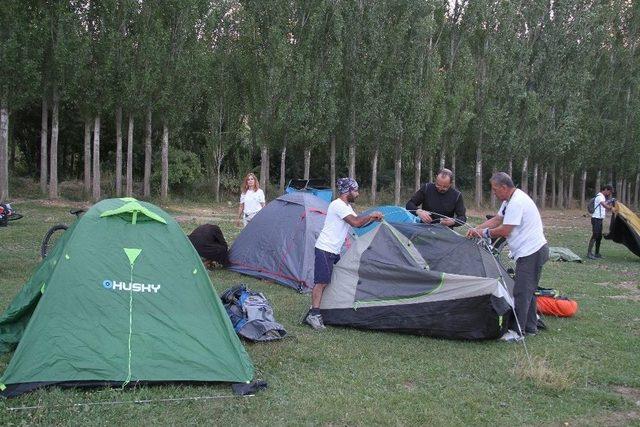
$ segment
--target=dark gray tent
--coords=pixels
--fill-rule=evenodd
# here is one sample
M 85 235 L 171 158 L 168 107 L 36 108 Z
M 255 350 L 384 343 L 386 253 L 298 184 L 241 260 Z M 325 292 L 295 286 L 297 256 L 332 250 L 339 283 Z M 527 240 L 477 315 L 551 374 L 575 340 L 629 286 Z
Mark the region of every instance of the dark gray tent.
M 243 274 L 275 281 L 286 286 L 292 287 L 301 292 L 309 292 L 313 286 L 314 262 L 314 248 L 316 240 L 323 226 L 328 206 L 327 202 L 308 192 L 294 192 L 279 197 L 265 206 L 242 231 L 235 240 L 230 250 L 230 269 Z
M 499 337 L 506 330 L 513 304 L 512 299 L 513 281 L 487 250 L 444 226 L 420 224 L 383 224 L 356 240 L 334 268 L 331 284 L 325 289 L 320 307 L 325 324 L 348 326 L 366 329 L 385 330 L 456 339 L 491 339 Z

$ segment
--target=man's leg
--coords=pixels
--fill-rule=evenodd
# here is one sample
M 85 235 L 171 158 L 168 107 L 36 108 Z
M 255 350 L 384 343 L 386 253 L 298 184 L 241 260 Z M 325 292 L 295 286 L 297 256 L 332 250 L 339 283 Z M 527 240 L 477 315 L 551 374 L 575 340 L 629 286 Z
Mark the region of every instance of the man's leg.
M 534 294 L 537 284 L 536 279 L 538 272 L 538 267 L 539 251 L 526 257 L 517 258 L 516 265 L 514 289 L 514 298 L 516 317 L 519 325 L 522 331 L 517 331 L 517 324 L 513 329 L 520 333 L 526 333 L 529 327 L 529 332 L 533 333 L 537 330 L 536 323 L 532 324 L 529 314 L 531 306 L 535 311 L 535 299 Z
M 600 251 L 600 246 L 602 238 L 603 219 L 594 219 L 595 221 L 594 229 L 595 243 L 595 252 L 594 256 L 597 258 L 601 258 Z
M 311 307 L 304 321 L 317 331 L 325 328 L 321 313 L 319 308 L 322 300 L 322 296 L 324 289 L 330 281 L 333 264 L 332 254 L 322 250 L 315 248 L 314 277 L 314 287 L 311 293 Z
M 548 246 L 546 245 L 536 252 L 535 279 L 535 283 L 533 289 L 534 293 L 539 284 L 543 267 L 543 265 L 549 260 L 549 253 Z M 532 294 L 531 301 L 527 315 L 527 318 L 525 328 L 526 333 L 534 334 L 537 333 L 537 304 L 535 295 Z
M 591 259 L 595 259 L 595 257 L 593 253 L 593 249 L 596 239 L 596 227 L 595 222 L 596 224 L 596 218 L 591 218 L 592 231 L 592 235 L 589 242 L 587 258 Z

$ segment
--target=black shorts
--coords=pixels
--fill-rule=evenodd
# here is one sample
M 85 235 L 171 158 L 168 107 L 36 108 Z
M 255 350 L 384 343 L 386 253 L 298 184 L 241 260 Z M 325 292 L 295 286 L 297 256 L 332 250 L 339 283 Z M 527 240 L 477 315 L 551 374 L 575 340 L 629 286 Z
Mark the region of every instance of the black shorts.
M 314 278 L 314 283 L 325 284 L 330 284 L 333 267 L 340 259 L 340 255 L 329 252 L 316 248 L 315 249 Z

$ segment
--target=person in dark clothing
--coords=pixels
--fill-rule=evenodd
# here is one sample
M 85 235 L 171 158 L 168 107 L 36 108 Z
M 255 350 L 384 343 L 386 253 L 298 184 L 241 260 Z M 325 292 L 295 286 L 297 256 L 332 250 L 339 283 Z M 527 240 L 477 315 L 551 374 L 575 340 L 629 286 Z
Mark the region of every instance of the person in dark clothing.
M 613 189 L 611 185 L 604 185 L 596 196 L 594 202 L 594 211 L 591 216 L 592 234 L 588 247 L 588 253 L 587 257 L 590 259 L 594 259 L 603 258 L 600 254 L 600 246 L 602 238 L 603 222 L 606 216 L 606 211 L 612 209 L 612 205 L 609 201 L 613 193 Z M 593 253 L 594 243 L 595 245 L 595 254 Z
M 188 237 L 194 247 L 202 259 L 206 268 L 212 269 L 215 263 L 225 266 L 229 265 L 228 250 L 228 245 L 221 230 L 217 225 L 209 224 L 205 224 L 197 227 Z
M 452 187 L 453 173 L 448 169 L 442 169 L 436 177 L 435 183 L 425 183 L 411 198 L 406 205 L 406 209 L 418 216 L 425 223 L 439 222 L 444 225 L 450 227 L 458 226 L 466 222 L 466 210 L 461 192 Z

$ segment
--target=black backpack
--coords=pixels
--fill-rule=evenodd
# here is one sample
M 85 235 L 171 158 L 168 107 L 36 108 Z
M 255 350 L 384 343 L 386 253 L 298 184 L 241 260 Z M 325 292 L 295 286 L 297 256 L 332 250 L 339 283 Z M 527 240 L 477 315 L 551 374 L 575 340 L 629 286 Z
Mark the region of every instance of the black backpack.
M 597 196 L 595 196 L 588 201 L 587 206 L 587 210 L 589 214 L 593 214 L 594 213 L 596 208 L 595 204 L 595 200 Z

